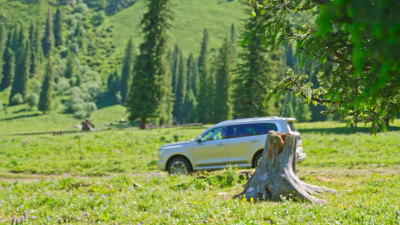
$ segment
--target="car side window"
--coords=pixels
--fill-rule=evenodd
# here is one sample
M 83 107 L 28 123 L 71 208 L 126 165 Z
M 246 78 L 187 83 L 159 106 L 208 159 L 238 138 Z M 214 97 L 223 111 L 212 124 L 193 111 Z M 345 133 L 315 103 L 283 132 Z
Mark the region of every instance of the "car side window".
M 258 135 L 262 135 L 266 134 L 271 130 L 277 131 L 277 127 L 275 124 L 271 123 L 258 123 L 254 124 L 246 124 L 229 126 L 228 129 L 228 133 L 226 138 L 234 138 L 241 137 Z
M 227 137 L 227 127 L 218 127 L 220 128 L 216 128 L 209 131 L 201 137 L 201 141 L 206 141 L 219 140 L 223 139 Z

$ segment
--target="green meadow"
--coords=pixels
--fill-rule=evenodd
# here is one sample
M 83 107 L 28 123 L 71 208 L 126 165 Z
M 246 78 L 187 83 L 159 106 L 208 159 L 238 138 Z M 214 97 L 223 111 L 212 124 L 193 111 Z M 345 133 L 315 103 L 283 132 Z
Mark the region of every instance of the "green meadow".
M 106 108 L 97 111 L 90 118 L 99 129 L 94 132 L 82 132 L 73 126 L 80 121 L 63 114 L 42 115 L 22 107 L 7 109 L 19 111 L 8 116 L 0 112 L 0 221 L 9 225 L 13 219 L 24 220 L 24 224 L 93 224 L 97 223 L 116 224 L 228 224 L 400 224 L 400 149 L 400 121 L 396 120 L 388 132 L 370 135 L 368 127 L 348 128 L 341 122 L 296 123 L 297 127 L 301 133 L 307 158 L 298 168 L 299 177 L 309 183 L 336 189 L 339 194 L 322 194 L 317 197 L 327 200 L 325 204 L 312 204 L 283 199 L 279 202 L 256 202 L 252 199 L 234 199 L 234 195 L 241 191 L 247 178 L 239 175 L 242 170 L 231 168 L 219 171 L 198 172 L 190 176 L 168 176 L 166 172 L 157 170 L 157 151 L 160 146 L 172 142 L 189 140 L 209 126 L 164 128 L 144 130 L 117 123 L 126 113 L 124 108 L 119 106 Z

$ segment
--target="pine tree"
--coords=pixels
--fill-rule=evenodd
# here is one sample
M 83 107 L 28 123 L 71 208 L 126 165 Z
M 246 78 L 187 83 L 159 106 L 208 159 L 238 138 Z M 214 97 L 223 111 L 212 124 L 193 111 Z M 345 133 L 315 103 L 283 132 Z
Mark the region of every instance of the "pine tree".
M 187 83 L 186 88 L 187 86 L 187 92 L 189 92 L 189 90 L 192 90 L 194 97 L 197 95 L 198 87 L 198 71 L 197 66 L 192 53 L 190 53 L 189 57 L 188 57 L 186 65 L 187 71 Z
M 280 74 L 281 73 L 282 63 L 280 57 L 275 53 L 273 54 L 266 51 L 263 44 L 263 35 L 259 32 L 253 32 L 263 25 L 263 21 L 258 17 L 250 17 L 245 25 L 244 33 L 242 35 L 246 43 L 239 55 L 240 61 L 237 66 L 236 75 L 233 82 L 234 83 L 233 96 L 233 112 L 234 118 L 256 117 L 260 116 L 275 115 L 277 112 L 272 101 L 270 101 L 268 106 L 264 108 L 264 101 L 273 83 Z
M 6 37 L 5 32 L 6 32 L 2 23 L 0 25 L 0 74 L 2 74 L 2 67 L 3 63 L 2 58 L 4 50 L 5 40 Z
M 11 100 L 14 95 L 18 94 L 18 93 L 22 95 L 23 98 L 25 98 L 27 89 L 27 84 L 29 73 L 29 53 L 28 42 L 23 42 L 19 49 L 19 54 L 16 54 L 20 57 L 16 58 L 15 74 L 14 77 L 12 84 L 12 87 L 10 97 L 10 103 L 12 102 Z
M 295 117 L 294 111 L 294 107 L 296 104 L 296 98 L 293 93 L 288 93 L 281 107 L 280 114 L 280 115 L 284 117 L 288 117 L 292 118 Z
M 50 7 L 48 10 L 48 14 L 46 22 L 45 32 L 42 40 L 42 44 L 43 52 L 46 57 L 48 57 L 51 52 L 54 45 L 54 39 L 53 24 L 53 20 L 52 11 Z
M 73 77 L 75 69 L 75 57 L 73 53 L 69 51 L 67 60 L 66 64 L 66 68 L 64 74 L 65 78 L 67 78 L 68 79 Z
M 2 69 L 3 67 L 3 72 L 2 70 L 3 76 L 0 85 L 0 90 L 2 90 L 9 87 L 13 78 L 14 74 L 14 70 L 15 66 L 14 56 L 13 52 L 9 46 L 5 51 L 3 55 L 3 61 L 4 63 Z
M 176 93 L 177 89 L 177 83 L 179 71 L 179 54 L 181 54 L 180 51 L 179 47 L 176 44 L 174 47 L 174 50 L 172 54 L 171 63 L 172 84 L 172 89 L 174 94 Z
M 133 76 L 132 71 L 133 66 L 135 57 L 133 42 L 132 38 L 130 38 L 125 49 L 125 53 L 122 68 L 122 75 L 121 80 L 120 87 L 122 102 L 124 103 L 126 102 L 129 91 L 130 84 Z
M 135 74 L 131 87 L 128 103 L 128 109 L 130 113 L 129 119 L 133 121 L 137 119 L 141 120 L 140 128 L 145 130 L 147 118 L 157 118 L 160 114 L 159 106 L 162 101 L 162 97 L 170 94 L 167 87 L 171 84 L 164 83 L 168 74 L 165 56 L 167 48 L 167 30 L 169 27 L 169 20 L 173 18 L 170 9 L 170 0 L 147 0 L 147 6 L 148 10 L 144 15 L 141 21 L 144 37 L 144 41 L 140 47 L 140 53 L 135 62 L 134 68 Z
M 46 69 L 46 71 L 40 94 L 39 100 L 38 109 L 44 113 L 46 113 L 50 112 L 51 108 L 52 99 L 53 85 L 54 75 L 52 62 L 51 55 L 49 55 L 48 62 Z
M 213 85 L 213 81 L 212 77 L 210 73 L 208 57 L 208 44 L 209 38 L 207 29 L 204 29 L 203 35 L 203 39 L 201 45 L 201 49 L 200 54 L 198 58 L 198 65 L 199 85 L 198 92 L 196 96 L 197 100 L 197 106 L 196 108 L 199 122 L 204 123 L 211 123 L 212 114 L 212 107 Z
M 63 28 L 62 24 L 63 22 L 63 14 L 61 9 L 59 7 L 56 11 L 56 12 L 54 20 L 54 30 L 53 28 L 54 33 L 55 47 L 59 46 L 63 44 L 63 40 L 62 36 Z
M 10 33 L 10 39 L 9 37 L 10 42 L 10 46 L 14 53 L 16 56 L 16 54 L 18 50 L 19 43 L 18 40 L 19 40 L 18 35 L 19 37 L 18 33 L 18 29 L 16 28 L 15 27 L 11 35 L 11 31 Z
M 120 85 L 120 81 L 117 70 L 108 77 L 107 85 L 107 89 L 110 94 L 114 96 L 115 96 L 120 89 L 119 87 Z
M 161 98 L 160 105 L 159 109 L 160 113 L 158 120 L 159 125 L 169 125 L 173 123 L 173 118 L 174 98 L 175 100 L 174 95 L 172 91 L 172 86 L 170 85 L 164 85 L 163 87 L 163 91 L 164 93 Z M 163 84 L 171 84 L 172 82 L 172 76 L 171 74 L 167 69 L 164 77 L 164 81 Z
M 83 26 L 82 26 L 80 21 L 79 21 L 76 26 L 72 36 L 73 40 L 77 45 L 78 43 L 79 48 L 82 49 L 84 48 L 84 37 L 85 31 Z
M 208 46 L 209 38 L 208 34 L 208 30 L 206 29 L 204 29 L 203 34 L 203 38 L 202 40 L 200 54 L 198 58 L 198 72 L 199 74 L 203 74 L 203 71 L 207 62 L 208 58 L 208 50 L 209 52 Z
M 215 79 L 215 87 L 214 100 L 215 106 L 213 116 L 214 114 L 213 122 L 217 122 L 221 121 L 226 120 L 230 117 L 230 100 L 229 93 L 231 85 L 231 80 L 233 64 L 232 63 L 233 58 L 231 45 L 226 38 L 223 44 L 220 49 L 217 64 L 217 69 Z
M 182 113 L 183 123 L 188 123 L 193 122 L 197 119 L 196 110 L 195 112 L 196 106 L 196 99 L 192 90 L 193 89 L 189 89 L 186 93 L 184 102 L 183 107 Z
M 182 52 L 179 52 L 179 57 L 178 74 L 176 86 L 175 99 L 174 106 L 173 115 L 177 122 L 182 123 L 183 121 L 183 106 L 185 98 L 186 92 L 186 84 L 187 84 L 185 71 L 184 70 L 184 62 L 182 54 Z
M 35 27 L 32 23 L 29 30 L 30 51 L 30 67 L 29 71 L 30 73 L 30 77 L 32 77 L 36 74 L 39 73 L 39 68 L 41 49 L 40 44 L 39 29 L 39 25 L 38 23 Z
M 231 27 L 231 33 L 230 40 L 232 51 L 232 55 L 235 62 L 236 56 L 236 44 L 237 40 L 236 33 L 236 29 L 234 24 L 232 24 Z

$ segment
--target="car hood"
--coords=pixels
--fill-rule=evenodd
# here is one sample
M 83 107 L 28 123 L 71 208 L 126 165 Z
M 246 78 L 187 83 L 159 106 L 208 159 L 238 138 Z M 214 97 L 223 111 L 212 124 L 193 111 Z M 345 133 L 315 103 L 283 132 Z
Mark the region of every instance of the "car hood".
M 190 142 L 191 144 L 191 141 L 187 141 L 185 142 L 181 142 L 169 144 L 163 146 L 159 149 L 169 149 L 178 148 L 188 145 Z

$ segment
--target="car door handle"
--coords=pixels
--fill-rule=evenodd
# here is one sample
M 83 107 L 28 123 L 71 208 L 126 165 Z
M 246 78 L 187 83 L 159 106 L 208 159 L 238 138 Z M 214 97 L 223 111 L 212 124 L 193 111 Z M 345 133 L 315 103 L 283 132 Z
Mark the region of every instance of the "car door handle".
M 258 140 L 252 140 L 249 142 L 258 142 Z

